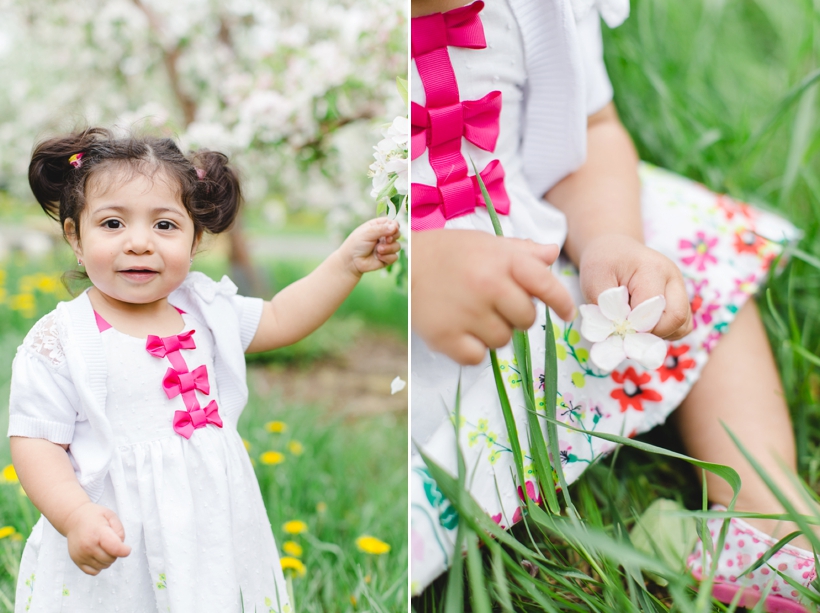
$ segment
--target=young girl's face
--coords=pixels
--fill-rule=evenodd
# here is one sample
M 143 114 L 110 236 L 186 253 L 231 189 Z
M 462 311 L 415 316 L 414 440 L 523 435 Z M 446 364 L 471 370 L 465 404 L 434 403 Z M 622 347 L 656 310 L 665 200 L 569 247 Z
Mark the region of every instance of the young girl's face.
M 103 186 L 92 180 L 86 198 L 86 205 L 80 219 L 79 239 L 70 220 L 66 220 L 66 232 L 77 256 L 82 262 L 91 281 L 97 290 L 116 301 L 133 304 L 149 304 L 164 299 L 182 283 L 189 271 L 191 258 L 196 247 L 194 224 L 179 197 L 177 188 L 164 173 L 158 172 L 151 178 L 138 173 L 131 178 Z

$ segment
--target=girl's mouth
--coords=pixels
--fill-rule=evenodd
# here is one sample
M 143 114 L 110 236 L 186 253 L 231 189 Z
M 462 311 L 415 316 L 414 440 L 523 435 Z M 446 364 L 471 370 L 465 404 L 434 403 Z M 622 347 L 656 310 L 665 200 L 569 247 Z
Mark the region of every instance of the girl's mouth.
M 118 272 L 131 282 L 145 282 L 154 278 L 158 274 L 157 271 L 149 269 L 125 269 Z

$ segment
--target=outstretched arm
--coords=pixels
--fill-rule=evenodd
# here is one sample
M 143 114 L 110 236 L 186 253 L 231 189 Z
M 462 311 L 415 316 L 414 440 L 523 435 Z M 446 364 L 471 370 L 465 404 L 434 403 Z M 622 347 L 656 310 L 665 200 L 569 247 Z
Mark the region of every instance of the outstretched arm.
M 315 330 L 333 314 L 353 289 L 365 272 L 377 270 L 396 261 L 400 247 L 398 243 L 399 231 L 397 222 L 383 217 L 365 223 L 352 232 L 342 245 L 310 274 L 285 288 L 264 305 L 258 329 L 246 352 L 251 353 L 265 351 L 289 345 L 305 337 Z
M 117 558 L 129 555 L 131 548 L 123 542 L 125 537 L 123 526 L 113 511 L 105 507 L 92 503 L 78 482 L 66 451 L 67 446 L 59 445 L 44 439 L 11 436 L 10 443 L 13 462 L 21 484 L 29 498 L 60 534 L 67 536 L 69 553 L 76 565 L 87 574 L 95 575 L 112 564 Z

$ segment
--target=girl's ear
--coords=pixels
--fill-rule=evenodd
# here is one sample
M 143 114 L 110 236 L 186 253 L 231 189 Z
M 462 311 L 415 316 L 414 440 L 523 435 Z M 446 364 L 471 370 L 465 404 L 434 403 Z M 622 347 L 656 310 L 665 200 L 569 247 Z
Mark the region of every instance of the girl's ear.
M 197 233 L 196 232 L 192 246 L 191 253 L 191 257 L 193 258 L 195 256 L 202 237 L 202 231 L 201 231 Z
M 82 251 L 76 226 L 73 219 L 69 218 L 64 221 L 64 233 L 77 258 L 82 259 Z

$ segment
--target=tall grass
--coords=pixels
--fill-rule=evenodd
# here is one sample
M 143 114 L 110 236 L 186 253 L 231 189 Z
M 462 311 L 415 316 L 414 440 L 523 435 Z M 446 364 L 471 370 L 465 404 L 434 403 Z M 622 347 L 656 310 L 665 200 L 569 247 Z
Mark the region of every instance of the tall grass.
M 759 300 L 795 423 L 800 472 L 815 492 L 820 486 L 820 421 L 818 416 L 820 328 L 817 324 L 820 277 L 818 223 L 820 208 L 820 138 L 817 125 L 820 36 L 820 7 L 807 0 L 697 0 L 673 3 L 665 0 L 632 0 L 632 16 L 621 28 L 605 32 L 606 60 L 621 118 L 634 139 L 642 158 L 707 184 L 710 188 L 785 214 L 806 233 L 784 274 L 770 282 L 768 294 Z M 693 467 L 717 473 L 738 490 L 737 474 L 725 467 L 702 465 L 679 453 L 681 445 L 674 431 L 664 426 L 635 441 L 619 439 L 624 445 L 610 458 L 594 465 L 568 490 L 561 516 L 529 503 L 525 520 L 508 533 L 502 532 L 465 494 L 458 480 L 431 466 L 441 488 L 460 513 L 459 540 L 467 552 L 466 559 L 412 602 L 415 611 L 594 611 L 598 612 L 735 611 L 737 607 L 710 602 L 708 578 L 699 593 L 678 560 L 691 550 L 691 543 L 680 543 L 677 562 L 655 547 L 635 547 L 628 532 L 657 498 L 670 499 L 689 509 L 705 508 L 707 495 L 698 485 Z M 709 512 L 673 514 L 663 528 L 695 527 Z M 805 519 L 790 513 L 819 552 L 820 544 Z

